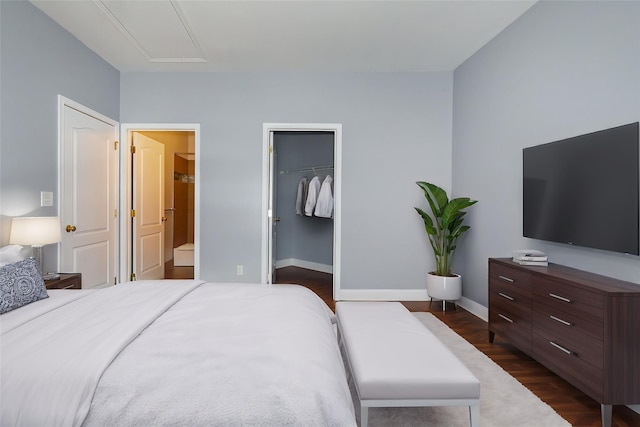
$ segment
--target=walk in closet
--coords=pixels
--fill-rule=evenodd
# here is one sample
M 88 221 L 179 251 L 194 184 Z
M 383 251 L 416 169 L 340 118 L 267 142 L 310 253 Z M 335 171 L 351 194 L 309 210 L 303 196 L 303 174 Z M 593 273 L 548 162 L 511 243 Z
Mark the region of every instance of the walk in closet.
M 276 170 L 274 177 L 275 199 L 275 217 L 280 219 L 275 222 L 275 246 L 276 284 L 278 280 L 277 271 L 287 267 L 287 280 L 302 282 L 305 275 L 300 274 L 300 280 L 296 280 L 295 270 L 301 268 L 329 274 L 333 272 L 334 223 L 333 219 L 334 139 L 334 132 L 314 131 L 284 131 L 274 133 L 274 163 Z

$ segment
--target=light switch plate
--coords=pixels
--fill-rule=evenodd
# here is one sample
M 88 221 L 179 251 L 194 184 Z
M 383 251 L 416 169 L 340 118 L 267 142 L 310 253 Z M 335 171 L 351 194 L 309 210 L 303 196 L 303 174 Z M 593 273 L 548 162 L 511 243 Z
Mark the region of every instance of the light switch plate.
M 53 192 L 41 191 L 41 207 L 53 206 Z

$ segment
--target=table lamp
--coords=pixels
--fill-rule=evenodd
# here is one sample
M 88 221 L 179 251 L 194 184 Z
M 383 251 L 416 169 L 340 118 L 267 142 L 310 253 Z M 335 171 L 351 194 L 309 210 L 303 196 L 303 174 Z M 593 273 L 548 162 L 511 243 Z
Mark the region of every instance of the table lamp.
M 43 272 L 44 262 L 42 248 L 45 245 L 61 242 L 61 227 L 59 217 L 15 217 L 12 221 L 10 240 L 9 244 L 26 245 L 30 245 L 33 249 L 33 256 L 36 260 L 39 273 L 46 279 L 53 279 L 55 275 L 44 277 Z

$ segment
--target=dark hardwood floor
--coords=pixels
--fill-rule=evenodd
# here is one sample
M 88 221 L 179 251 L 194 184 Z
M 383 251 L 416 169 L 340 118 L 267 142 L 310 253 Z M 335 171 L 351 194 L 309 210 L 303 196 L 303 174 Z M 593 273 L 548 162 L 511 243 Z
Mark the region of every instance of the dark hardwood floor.
M 183 266 L 174 266 L 173 259 L 172 259 L 165 263 L 165 279 L 194 279 L 194 266 L 189 267 Z
M 461 308 L 454 310 L 452 305 L 447 305 L 447 311 L 443 312 L 441 303 L 431 305 L 427 302 L 402 302 L 411 311 L 419 311 L 430 312 L 486 355 L 551 407 L 572 425 L 578 427 L 601 427 L 601 421 L 599 404 L 528 356 L 497 336 L 493 344 L 489 343 L 487 324 L 481 319 Z M 277 283 L 296 283 L 306 286 L 320 296 L 332 310 L 336 310 L 333 295 L 332 275 L 294 267 L 288 267 L 277 270 Z M 624 406 L 614 406 L 612 427 L 640 427 L 640 415 Z

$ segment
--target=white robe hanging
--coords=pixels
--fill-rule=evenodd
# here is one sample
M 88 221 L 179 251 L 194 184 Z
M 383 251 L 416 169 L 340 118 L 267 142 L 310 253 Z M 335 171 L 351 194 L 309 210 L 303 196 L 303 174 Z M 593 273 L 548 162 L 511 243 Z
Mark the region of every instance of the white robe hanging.
M 320 217 L 327 218 L 331 218 L 332 216 L 334 204 L 334 198 L 333 198 L 331 185 L 333 181 L 332 177 L 329 175 L 327 175 L 324 180 L 321 187 L 316 204 L 315 209 L 315 216 Z
M 306 202 L 305 205 L 305 216 L 312 216 L 315 208 L 320 189 L 320 181 L 318 177 L 314 176 L 309 184 Z
M 308 179 L 305 175 L 300 181 L 298 185 L 297 192 L 296 203 L 295 207 L 296 215 L 300 215 L 300 216 L 304 215 L 304 210 L 307 197 L 308 185 Z

